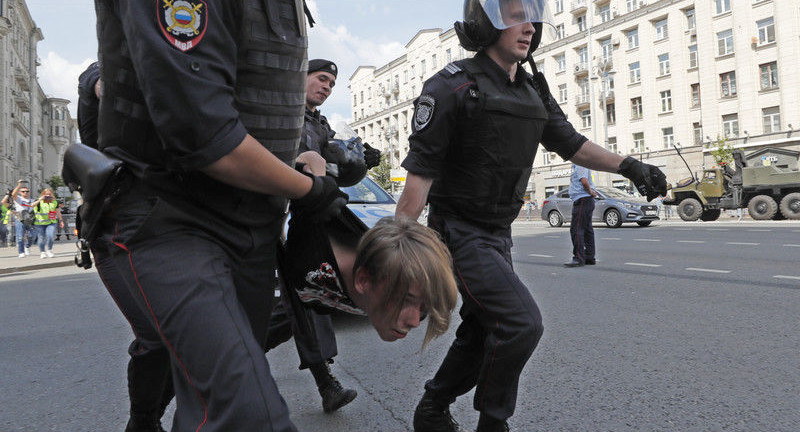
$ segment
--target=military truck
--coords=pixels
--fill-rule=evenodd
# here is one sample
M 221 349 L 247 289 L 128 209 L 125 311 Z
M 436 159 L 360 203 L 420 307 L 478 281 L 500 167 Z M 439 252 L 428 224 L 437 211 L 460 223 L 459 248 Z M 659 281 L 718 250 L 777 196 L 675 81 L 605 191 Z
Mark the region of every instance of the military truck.
M 748 167 L 741 149 L 733 150 L 735 170 L 725 164 L 718 168 L 704 170 L 701 180 L 693 176 L 682 180 L 669 189 L 668 195 L 662 202 L 666 205 L 676 205 L 678 214 L 685 222 L 698 220 L 709 221 L 717 220 L 723 210 L 746 208 L 753 219 L 759 220 L 782 219 L 800 219 L 800 171 L 776 167 L 771 165 Z

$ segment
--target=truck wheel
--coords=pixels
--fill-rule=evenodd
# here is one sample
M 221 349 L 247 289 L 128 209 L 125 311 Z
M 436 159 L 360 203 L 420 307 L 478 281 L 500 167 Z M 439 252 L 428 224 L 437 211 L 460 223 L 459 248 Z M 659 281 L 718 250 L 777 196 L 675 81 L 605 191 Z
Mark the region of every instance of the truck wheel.
M 548 221 L 551 227 L 559 227 L 563 225 L 563 218 L 558 211 L 552 210 L 548 215 Z
M 780 204 L 780 210 L 782 215 L 788 219 L 792 219 L 795 220 L 800 219 L 800 193 L 796 192 L 787 194 L 781 201 Z
M 778 205 L 772 197 L 767 195 L 758 195 L 751 199 L 748 204 L 748 211 L 751 217 L 756 220 L 769 220 L 773 218 L 778 209 Z
M 604 216 L 604 220 L 607 226 L 611 228 L 618 228 L 622 223 L 621 216 L 619 212 L 615 209 L 611 209 L 606 212 Z
M 701 217 L 703 210 L 701 203 L 697 199 L 691 198 L 685 198 L 679 203 L 678 208 L 678 214 L 682 220 L 687 221 L 696 221 Z
M 703 221 L 715 221 L 719 218 L 721 214 L 721 210 L 719 209 L 707 209 L 702 212 L 700 219 Z

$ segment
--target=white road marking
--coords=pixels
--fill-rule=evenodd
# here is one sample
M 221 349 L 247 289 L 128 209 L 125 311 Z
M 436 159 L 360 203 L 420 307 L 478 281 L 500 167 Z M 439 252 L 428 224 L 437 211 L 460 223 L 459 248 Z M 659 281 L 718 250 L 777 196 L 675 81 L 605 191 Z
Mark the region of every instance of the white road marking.
M 793 276 L 779 275 L 775 275 L 774 278 L 780 279 L 799 280 L 800 280 L 800 276 Z
M 753 232 L 769 232 L 772 230 L 760 229 L 748 229 L 748 231 Z
M 615 241 L 622 240 L 619 238 L 600 238 L 603 240 L 608 240 Z
M 648 267 L 661 267 L 662 265 L 655 264 L 641 263 L 632 262 L 628 262 L 624 264 L 627 265 L 631 266 Z
M 728 242 L 725 244 L 731 245 L 735 245 L 752 246 L 756 246 L 760 245 L 760 243 L 756 243 L 738 242 Z
M 557 239 L 562 237 L 559 236 L 544 236 L 547 238 L 553 238 Z
M 800 248 L 800 244 L 785 244 L 782 246 L 787 247 L 796 247 Z
M 689 228 L 675 228 L 676 230 L 685 231 L 690 231 L 693 229 Z
M 689 243 L 698 244 L 705 243 L 705 241 L 689 240 L 678 240 L 678 243 Z
M 634 239 L 634 241 L 647 242 L 659 242 L 662 240 L 658 239 Z
M 728 229 L 708 229 L 708 231 L 728 231 Z
M 527 256 L 532 257 L 548 258 L 552 258 L 554 257 L 550 255 L 536 254 L 530 254 Z
M 691 271 L 703 272 L 714 273 L 722 273 L 726 274 L 727 273 L 731 273 L 731 271 L 727 270 L 710 269 L 698 268 L 687 268 L 684 270 Z

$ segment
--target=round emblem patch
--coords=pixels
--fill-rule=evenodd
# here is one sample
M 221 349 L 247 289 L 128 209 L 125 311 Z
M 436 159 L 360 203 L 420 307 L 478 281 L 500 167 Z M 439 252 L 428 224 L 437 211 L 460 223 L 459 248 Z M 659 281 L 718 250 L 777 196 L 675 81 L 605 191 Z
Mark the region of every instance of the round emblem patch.
M 426 127 L 429 123 L 433 116 L 435 105 L 435 99 L 429 95 L 421 95 L 418 100 L 416 109 L 416 113 L 414 117 L 414 129 L 418 131 Z
M 184 52 L 188 51 L 196 47 L 204 37 L 207 25 L 207 4 L 205 0 L 158 0 L 157 13 L 159 25 L 164 36 L 171 45 Z

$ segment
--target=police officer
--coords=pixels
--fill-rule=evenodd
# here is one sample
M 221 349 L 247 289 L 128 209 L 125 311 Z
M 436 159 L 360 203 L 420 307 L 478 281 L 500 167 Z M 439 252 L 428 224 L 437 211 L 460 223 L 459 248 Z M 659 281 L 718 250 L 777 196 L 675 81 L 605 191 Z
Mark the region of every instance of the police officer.
M 338 353 L 332 320 L 329 314 L 320 314 L 311 309 L 290 301 L 288 292 L 282 287 L 282 300 L 273 312 L 270 324 L 267 349 L 271 349 L 294 335 L 295 344 L 301 361 L 300 369 L 309 369 L 313 375 L 321 397 L 324 412 L 332 412 L 351 402 L 358 395 L 355 389 L 345 389 L 332 373 L 329 364 Z M 306 83 L 306 97 L 304 126 L 299 151 L 313 151 L 324 155 L 329 142 L 335 135 L 326 118 L 318 109 L 329 97 L 336 83 L 338 68 L 333 61 L 322 59 L 314 59 L 309 61 Z M 364 153 L 366 169 L 377 166 L 381 152 L 366 145 Z
M 480 412 L 478 432 L 510 430 L 506 421 L 514 412 L 520 373 L 538 343 L 543 331 L 541 314 L 527 287 L 519 279 L 512 267 L 510 225 L 519 212 L 539 142 L 565 159 L 594 169 L 619 172 L 631 179 L 650 199 L 667 189 L 663 174 L 656 168 L 606 151 L 575 131 L 548 91 L 542 74 L 528 75 L 521 66 L 541 41 L 542 21 L 546 20 L 546 0 L 465 0 L 463 21 L 454 25 L 461 44 L 466 50 L 477 51 L 475 57 L 451 63 L 427 81 L 415 105 L 409 154 L 402 164 L 409 174 L 396 214 L 417 219 L 426 202 L 430 201 L 429 225 L 440 233 L 452 253 L 463 304 L 460 313 L 462 320 L 454 341 L 436 375 L 425 384 L 425 393 L 414 412 L 414 431 L 455 431 L 459 428 L 450 415 L 449 404 L 475 386 L 474 408 Z
M 594 188 L 590 170 L 577 164 L 573 164 L 569 189 L 569 195 L 573 203 L 571 213 L 570 233 L 573 246 L 573 259 L 563 265 L 567 267 L 579 267 L 596 264 L 596 257 L 595 238 L 592 223 L 593 212 L 595 207 L 595 200 L 598 196 Z
M 314 166 L 324 159 L 315 153 L 297 154 L 303 119 L 307 40 L 302 0 L 192 0 L 144 2 L 121 0 L 95 0 L 103 90 L 100 103 L 98 145 L 103 152 L 123 160 L 132 174 L 131 188 L 119 197 L 103 221 L 100 233 L 114 267 L 169 351 L 177 404 L 172 430 L 247 431 L 296 431 L 271 374 L 263 351 L 271 306 L 276 250 L 287 197 L 292 199 L 293 218 L 323 221 L 335 215 L 347 200 L 332 178 L 300 173 L 293 169 L 296 159 Z

